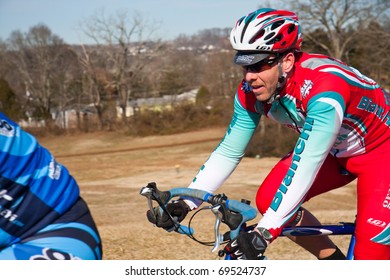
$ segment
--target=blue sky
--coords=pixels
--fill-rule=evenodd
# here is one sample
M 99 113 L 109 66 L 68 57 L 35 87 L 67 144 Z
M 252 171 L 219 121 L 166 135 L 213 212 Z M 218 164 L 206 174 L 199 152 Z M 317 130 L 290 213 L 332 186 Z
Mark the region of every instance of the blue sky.
M 150 22 L 159 23 L 158 36 L 163 39 L 174 39 L 180 34 L 192 35 L 203 29 L 232 27 L 238 18 L 262 6 L 267 7 L 273 3 L 282 2 L 275 0 L 260 1 L 252 0 L 0 0 L 0 38 L 6 40 L 12 31 L 19 30 L 27 33 L 30 27 L 42 23 L 49 27 L 52 32 L 60 37 L 70 44 L 87 43 L 79 27 L 82 22 L 90 18 L 100 10 L 104 9 L 104 15 L 113 15 L 120 10 L 135 11 Z

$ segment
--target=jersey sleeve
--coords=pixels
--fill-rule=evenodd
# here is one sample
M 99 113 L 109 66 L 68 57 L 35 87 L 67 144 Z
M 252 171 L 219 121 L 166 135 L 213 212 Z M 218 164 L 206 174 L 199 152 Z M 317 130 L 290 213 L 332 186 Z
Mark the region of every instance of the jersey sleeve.
M 70 208 L 79 199 L 80 191 L 78 185 L 75 179 L 63 165 L 57 162 L 52 154 L 38 143 L 36 139 L 30 134 L 22 130 L 19 125 L 0 113 L 0 195 L 2 199 L 0 201 L 0 208 L 3 214 L 2 220 L 0 224 L 0 247 L 5 246 L 30 234 L 36 232 L 51 223 Z
M 235 169 L 244 155 L 247 146 L 259 122 L 261 115 L 257 113 L 249 111 L 243 106 L 238 92 L 234 101 L 234 112 L 229 126 L 222 140 L 203 165 L 193 180 L 189 187 L 192 188 L 204 190 L 211 193 L 215 192 L 231 174 Z M 199 206 L 201 202 L 191 199 L 185 199 L 192 209 Z
M 292 162 L 287 173 L 277 191 L 270 206 L 258 224 L 258 227 L 268 228 L 275 239 L 279 235 L 283 227 L 293 216 L 302 203 L 318 172 L 328 154 L 336 139 L 341 126 L 345 109 L 345 100 L 342 93 L 330 90 L 326 90 L 310 96 L 306 102 L 307 106 L 307 114 L 304 126 L 296 143 L 293 153 Z M 318 92 L 316 88 L 313 87 L 314 92 Z

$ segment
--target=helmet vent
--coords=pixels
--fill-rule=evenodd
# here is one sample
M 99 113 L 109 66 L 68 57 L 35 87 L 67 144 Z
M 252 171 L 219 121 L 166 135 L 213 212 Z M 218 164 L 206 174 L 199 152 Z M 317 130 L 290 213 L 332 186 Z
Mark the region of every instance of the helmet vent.
M 266 43 L 268 45 L 272 45 L 282 40 L 283 36 L 280 34 L 278 35 L 271 40 Z
M 255 41 L 259 39 L 263 36 L 265 32 L 264 29 L 260 30 L 249 42 L 251 44 L 255 42 Z
M 290 34 L 291 33 L 295 30 L 295 25 L 293 24 L 291 24 L 288 28 L 287 32 Z
M 267 35 L 264 39 L 264 40 L 268 40 L 272 38 L 274 35 L 275 37 L 275 32 L 271 32 L 271 33 Z
M 272 30 L 276 29 L 280 26 L 284 24 L 285 20 L 280 20 L 272 24 L 271 29 Z
M 245 19 L 245 24 L 243 28 L 240 40 L 240 42 L 243 42 L 244 37 L 246 30 L 248 27 L 248 26 L 252 20 L 253 20 L 256 15 L 257 14 L 253 13 L 249 15 L 248 16 L 246 20 Z

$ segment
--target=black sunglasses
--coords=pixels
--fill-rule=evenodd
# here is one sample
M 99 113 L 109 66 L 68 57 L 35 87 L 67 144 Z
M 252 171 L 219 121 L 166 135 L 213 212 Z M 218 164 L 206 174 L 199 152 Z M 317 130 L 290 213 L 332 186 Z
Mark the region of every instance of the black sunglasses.
M 269 69 L 275 65 L 279 60 L 279 58 L 281 57 L 277 56 L 276 57 L 264 59 L 252 65 L 244 66 L 243 67 L 245 71 L 250 72 L 260 72 L 264 70 Z

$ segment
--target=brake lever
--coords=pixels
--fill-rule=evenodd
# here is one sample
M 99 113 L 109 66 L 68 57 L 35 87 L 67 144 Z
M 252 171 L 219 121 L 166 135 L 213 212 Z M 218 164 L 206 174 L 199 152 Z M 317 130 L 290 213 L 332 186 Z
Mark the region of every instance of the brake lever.
M 153 204 L 152 200 L 155 200 L 163 211 L 166 213 L 173 223 L 174 225 L 171 229 L 165 229 L 169 232 L 173 231 L 173 230 L 177 231 L 180 227 L 180 223 L 178 221 L 177 217 L 173 217 L 166 208 L 160 197 L 158 192 L 156 190 L 155 185 L 152 185 L 152 187 L 149 187 L 149 185 L 140 189 L 140 194 L 146 197 L 150 211 L 155 214 L 155 218 L 157 221 L 157 214 L 154 210 Z
M 152 200 L 152 197 L 154 197 L 155 190 L 153 188 L 146 186 L 147 187 L 143 187 L 140 191 L 140 194 L 146 197 L 147 198 L 147 202 L 151 213 L 155 213 Z M 155 218 L 157 219 L 156 215 L 158 214 L 155 214 Z
M 221 235 L 219 230 L 223 217 L 223 215 L 220 210 L 221 205 L 216 205 L 211 208 L 212 213 L 215 215 L 216 219 L 214 226 L 215 239 L 214 246 L 212 250 L 212 252 L 215 252 L 219 247 L 223 241 L 223 235 Z

